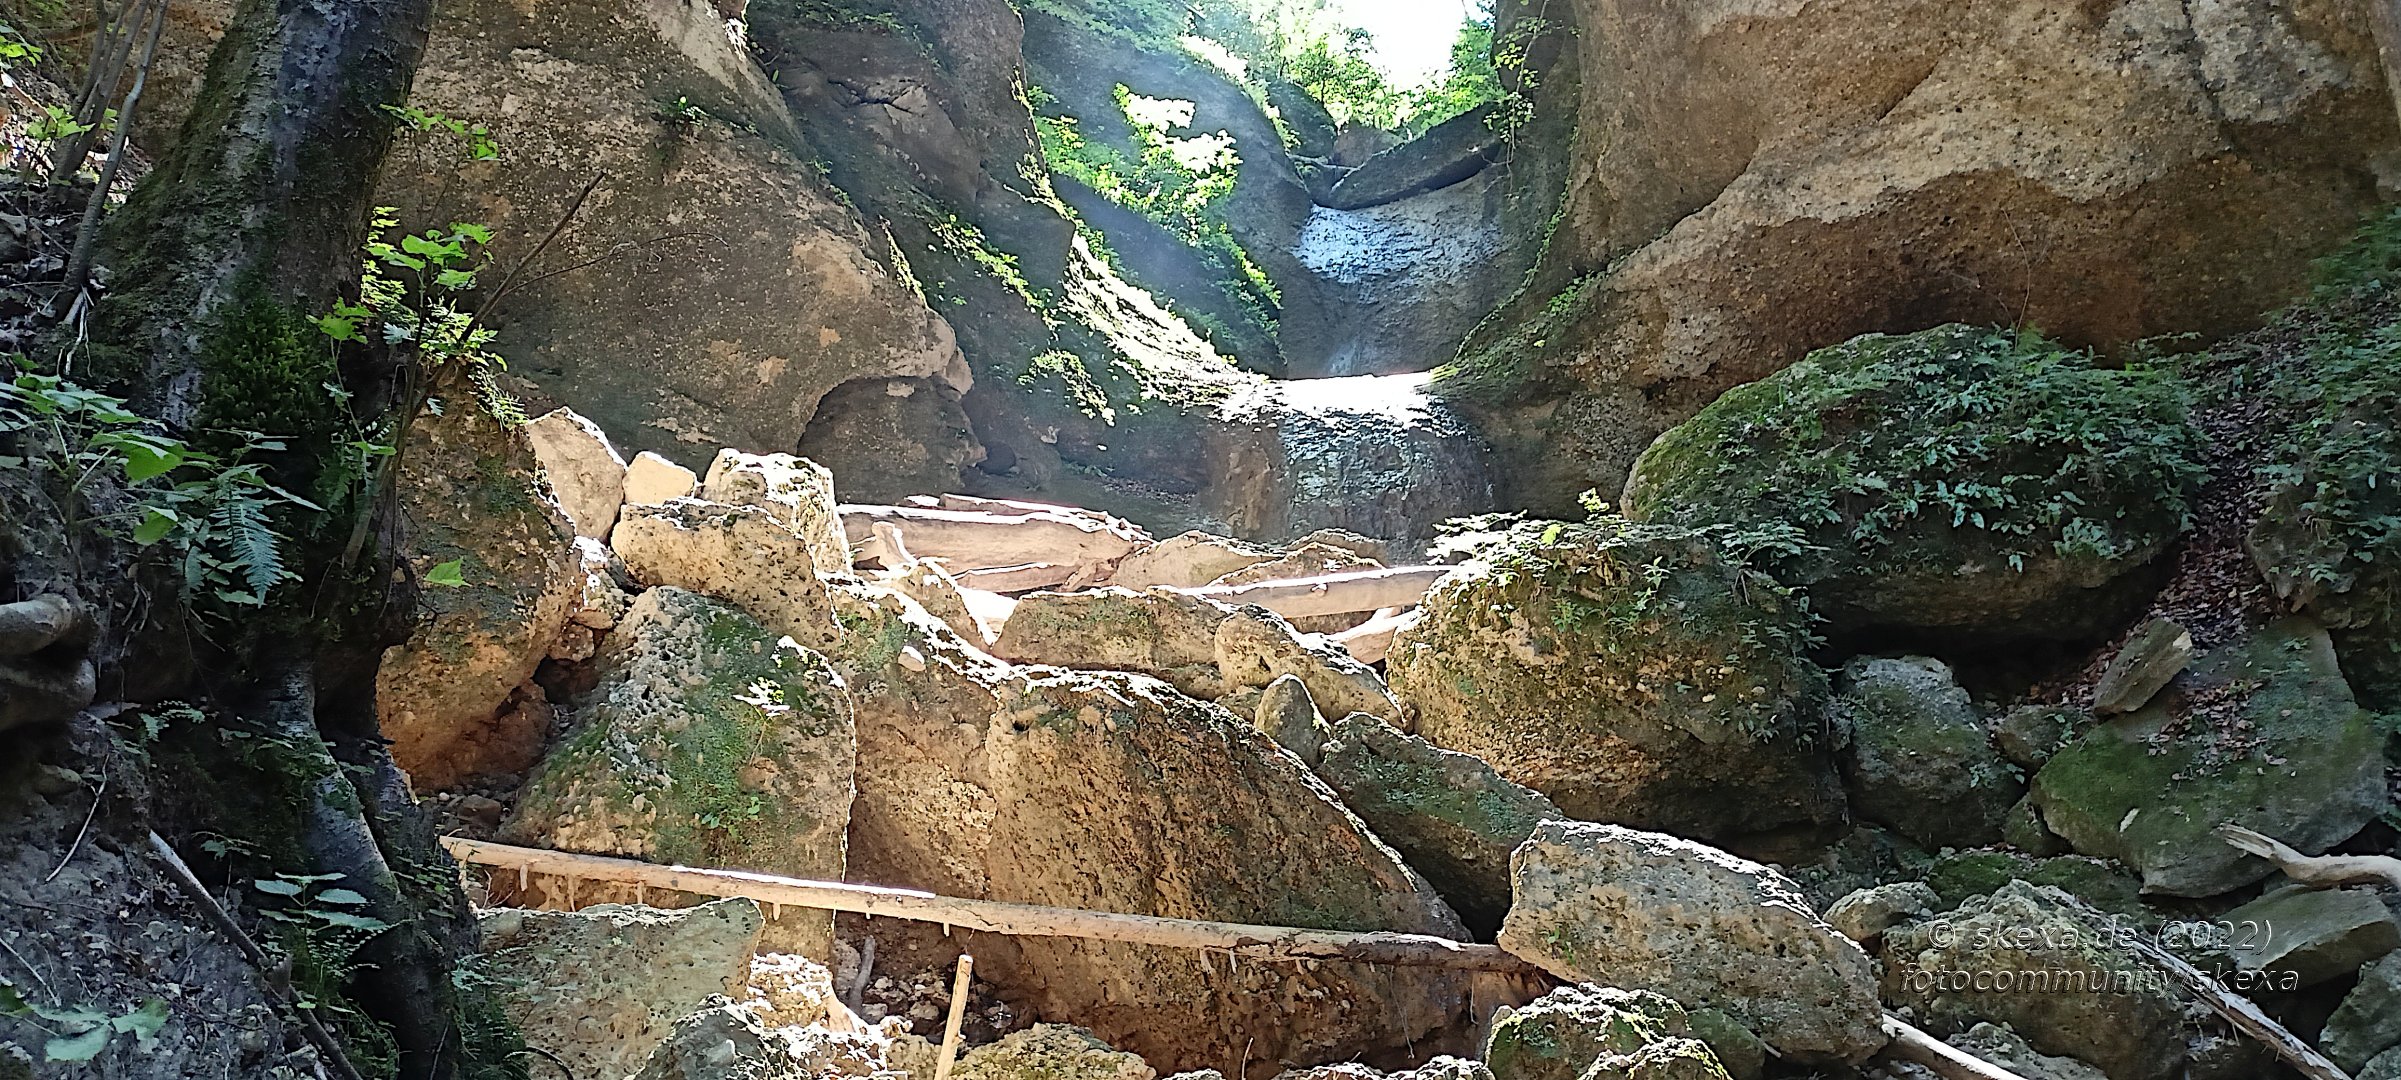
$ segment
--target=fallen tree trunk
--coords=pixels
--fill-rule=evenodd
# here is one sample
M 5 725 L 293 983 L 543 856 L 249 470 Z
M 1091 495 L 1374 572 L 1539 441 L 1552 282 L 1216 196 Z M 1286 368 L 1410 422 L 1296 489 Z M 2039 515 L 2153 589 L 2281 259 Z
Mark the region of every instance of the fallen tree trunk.
M 2385 856 L 2307 856 L 2278 840 L 2241 826 L 2223 825 L 2214 831 L 2230 846 L 2265 859 L 2294 881 L 2310 888 L 2320 889 L 2357 884 L 2375 884 L 2401 890 L 2401 859 Z
M 1074 566 L 1115 563 L 1148 541 L 1139 531 L 1121 523 L 1112 524 L 1096 517 L 1048 512 L 993 512 L 892 506 L 846 505 L 838 509 L 847 535 L 872 537 L 879 522 L 899 528 L 909 553 L 918 558 L 943 560 L 955 574 L 976 569 L 1046 563 Z
M 1257 604 L 1288 618 L 1370 612 L 1381 609 L 1412 606 L 1420 602 L 1433 585 L 1457 567 L 1441 566 L 1406 566 L 1274 580 L 1234 586 L 1204 586 L 1176 590 L 1183 593 L 1234 605 Z
M 443 842 L 457 860 L 521 872 L 605 881 L 719 897 L 742 896 L 765 903 L 893 917 L 1013 936 L 1075 937 L 1177 948 L 1225 951 L 1244 959 L 1332 961 L 1484 971 L 1531 972 L 1536 968 L 1495 946 L 1398 932 L 1347 932 L 1170 918 L 947 897 L 922 892 L 836 882 L 810 881 L 749 872 L 671 866 L 448 837 Z

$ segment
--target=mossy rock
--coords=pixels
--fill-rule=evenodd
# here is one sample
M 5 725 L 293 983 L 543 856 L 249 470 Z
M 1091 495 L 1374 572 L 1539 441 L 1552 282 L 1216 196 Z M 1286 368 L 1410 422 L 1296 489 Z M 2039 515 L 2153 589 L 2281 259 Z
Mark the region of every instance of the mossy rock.
M 2160 916 L 2141 901 L 2139 881 L 2114 864 L 2089 857 L 2071 856 L 2036 858 L 2020 853 L 1994 850 L 1976 850 L 1939 855 L 1926 872 L 1926 881 L 1946 908 L 1953 908 L 1973 897 L 1993 893 L 2014 880 L 2061 889 L 2100 910 L 2146 924 L 2158 923 Z
M 2181 1075 L 2188 1059 L 2187 1027 L 2200 1025 L 2204 1014 L 2181 995 L 2167 975 L 2129 952 L 2114 935 L 2126 932 L 2094 924 L 2072 913 L 2062 893 L 2012 880 L 1990 895 L 1972 898 L 1948 914 L 1895 927 L 1885 932 L 1883 998 L 1891 1007 L 1911 1009 L 1912 1022 L 1941 1037 L 1984 1023 L 2007 1024 L 2043 1054 L 2070 1056 L 2097 1066 L 2115 1080 L 2162 1080 Z
M 1731 560 L 1708 536 L 1683 528 L 1602 519 L 1589 524 L 1535 523 L 1519 527 L 1486 558 L 1446 578 L 1427 597 L 1421 618 L 1397 638 L 1387 669 L 1395 693 L 1415 711 L 1417 732 L 1439 746 L 1482 757 L 1511 780 L 1544 793 L 1569 815 L 1709 838 L 1842 821 L 1844 810 L 1824 731 L 1825 675 L 1802 655 L 1809 644 L 1805 614 L 1785 588 Z
M 1710 1080 L 1725 1080 L 1727 1074 L 1713 1052 L 1698 1038 L 1686 1010 L 1670 998 L 1651 992 L 1572 984 L 1560 988 L 1496 1021 L 1487 1040 L 1484 1057 L 1496 1080 Z
M 1378 836 L 1391 845 L 1453 905 L 1471 931 L 1486 939 L 1497 931 L 1510 906 L 1510 856 L 1542 820 L 1563 816 L 1547 798 L 1502 778 L 1489 764 L 1470 755 L 1443 750 L 1421 738 L 1401 733 L 1375 717 L 1354 713 L 1337 723 L 1324 744 L 1317 772 Z
M 644 592 L 620 624 L 597 662 L 604 674 L 577 726 L 532 777 L 503 835 L 518 843 L 690 865 L 738 868 L 818 880 L 837 880 L 844 869 L 855 751 L 852 707 L 843 682 L 823 656 L 802 648 L 731 605 L 667 586 Z
M 1951 325 L 1907 335 L 1868 335 L 1815 353 L 1781 372 L 1732 391 L 1658 440 L 1638 459 L 1625 489 L 1624 510 L 1633 519 L 1727 528 L 1763 553 L 1779 579 L 1804 589 L 1836 632 L 1873 629 L 1939 630 L 1995 637 L 2083 635 L 2107 628 L 2139 595 L 2113 586 L 2163 551 L 2185 526 L 2189 499 L 2202 478 L 2201 437 L 2189 421 L 2183 386 L 2160 371 L 2109 368 L 2031 333 Z
M 1999 839 L 2004 817 L 2024 793 L 2023 775 L 1996 752 L 1981 717 L 1946 665 L 1926 657 L 1863 658 L 1846 665 L 1832 706 L 1833 724 L 1845 742 L 1839 760 L 1856 812 L 1930 848 L 1987 844 Z
M 2081 853 L 2122 861 L 2141 873 L 2144 892 L 2189 897 L 2214 896 L 2261 879 L 2272 871 L 2265 862 L 2230 848 L 2211 833 L 2218 825 L 2233 822 L 2276 837 L 2308 853 L 2321 852 L 2358 832 L 2386 808 L 2384 736 L 2352 697 L 2325 631 L 2307 618 L 2290 617 L 2196 659 L 2189 694 L 2168 697 L 2094 729 L 2053 757 L 2036 776 L 2031 793 L 2047 826 Z

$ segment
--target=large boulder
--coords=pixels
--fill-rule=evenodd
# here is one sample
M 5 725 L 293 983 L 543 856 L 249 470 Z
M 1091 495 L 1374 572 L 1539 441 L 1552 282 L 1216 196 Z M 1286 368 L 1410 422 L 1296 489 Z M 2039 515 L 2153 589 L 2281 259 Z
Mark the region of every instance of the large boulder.
M 2317 890 L 2289 887 L 2233 909 L 2221 917 L 2222 923 L 2236 928 L 2226 952 L 2242 972 L 2264 974 L 2259 983 L 2281 990 L 2306 988 L 2357 973 L 2366 964 L 2401 948 L 2401 928 L 2381 898 L 2372 892 L 2345 889 Z
M 1858 1062 L 1884 1045 L 1875 966 L 1866 953 L 1820 918 L 1789 879 L 1770 868 L 1689 840 L 1610 825 L 1550 820 L 1540 824 L 1512 859 L 1513 904 L 1498 938 L 1500 946 L 1563 979 L 1652 988 L 1691 1007 L 1716 1006 L 1743 1023 L 1780 1054 L 1797 1061 Z
M 1331 197 L 1322 204 L 1337 210 L 1358 210 L 1441 189 L 1468 179 L 1501 158 L 1504 139 L 1492 122 L 1494 110 L 1488 106 L 1474 109 L 1436 125 L 1414 139 L 1375 155 L 1331 186 Z
M 1140 675 L 1007 666 L 965 643 L 900 596 L 844 593 L 844 644 L 835 653 L 859 706 L 860 769 L 851 858 L 856 876 L 944 894 L 1162 916 L 1337 929 L 1386 929 L 1465 938 L 1464 927 L 1438 896 L 1295 759 L 1239 717 Z M 1225 1066 L 1237 1051 L 1255 1072 L 1280 1061 L 1314 1062 L 1401 1047 L 1443 1026 L 1463 1000 L 1464 980 L 1444 972 L 1343 964 L 1228 964 L 1189 951 L 1064 938 L 1014 938 L 969 935 L 979 974 L 1040 1019 L 1075 1023 L 1164 1069 Z M 1289 1003 L 1346 1001 L 1352 1008 L 1295 1008 Z
M 382 734 L 391 741 L 394 759 L 421 790 L 450 787 L 477 775 L 518 773 L 536 762 L 548 731 L 521 711 L 503 710 L 512 693 L 526 684 L 559 636 L 581 595 L 583 582 L 572 526 L 546 491 L 528 435 L 467 402 L 459 402 L 439 416 L 425 416 L 412 426 L 399 484 L 410 566 L 424 586 L 410 639 L 384 655 L 376 677 L 376 701 Z M 459 583 L 444 586 L 433 579 L 435 568 L 455 563 Z
M 1038 592 L 1019 599 L 991 650 L 995 656 L 1017 663 L 1138 672 L 1159 678 L 1189 695 L 1207 700 L 1225 693 L 1216 654 L 1218 628 L 1232 612 L 1224 604 L 1163 589 L 1138 592 L 1112 587 L 1075 592 Z
M 377 198 L 429 222 L 473 221 L 493 228 L 499 250 L 530 250 L 557 224 L 586 183 L 600 176 L 571 235 L 593 255 L 627 244 L 624 255 L 560 275 L 530 275 L 514 290 L 496 348 L 543 393 L 591 417 L 631 451 L 656 451 L 698 468 L 714 446 L 792 450 L 823 399 L 842 384 L 873 376 L 934 379 L 955 395 L 971 380 L 950 327 L 928 307 L 886 234 L 865 223 L 802 153 L 792 118 L 773 84 L 714 5 L 655 2 L 530 0 L 526 3 L 453 5 L 442 9 L 414 83 L 411 106 L 490 126 L 500 160 L 460 165 L 446 132 L 403 134 Z M 628 272 L 652 258 L 673 272 Z
M 1695 1030 L 1689 1013 L 1675 1001 L 1656 993 L 1571 983 L 1494 1019 L 1483 1053 L 1494 1080 L 1726 1080 L 1727 1071 Z
M 1947 666 L 1928 657 L 1861 658 L 1846 665 L 1837 684 L 1832 724 L 1843 747 L 1838 759 L 1856 812 L 1928 848 L 1977 846 L 1999 840 L 2003 817 L 2025 792 L 2021 773 L 1996 752 L 1980 715 Z
M 1489 764 L 1470 755 L 1444 750 L 1421 738 L 1402 734 L 1376 718 L 1354 714 L 1336 723 L 1324 743 L 1316 771 L 1378 836 L 1390 844 L 1455 907 L 1470 930 L 1485 938 L 1497 931 L 1511 904 L 1509 858 L 1540 822 L 1565 816 L 1546 797 L 1502 778 Z
M 2046 887 L 2012 881 L 1988 896 L 1972 898 L 1948 915 L 1889 929 L 1884 936 L 1883 990 L 1892 1004 L 1912 1009 L 1913 1022 L 1940 1036 L 1988 1022 L 2009 1026 L 2043 1054 L 2070 1056 L 2099 1067 L 2113 1080 L 2161 1080 L 2178 1075 L 2194 1051 L 2187 1030 L 2200 1027 L 2201 1007 L 2170 988 L 2170 978 L 2128 950 L 2114 935 L 2127 931 L 2088 922 L 2071 912 L 2069 898 Z
M 2179 386 L 2160 372 L 2111 368 L 2031 334 L 1952 325 L 1903 336 L 1868 335 L 1818 352 L 1758 382 L 1732 390 L 1645 450 L 1624 487 L 1627 516 L 1754 533 L 1778 579 L 1807 591 L 1814 609 L 1838 632 L 1889 629 L 1994 636 L 2071 637 L 2104 629 L 2143 597 L 2115 584 L 2163 551 L 2183 528 L 2189 497 L 2200 481 L 2199 442 Z
M 1282 617 L 1257 605 L 1245 605 L 1217 624 L 1213 649 L 1227 692 L 1253 688 L 1263 689 L 1279 677 L 1292 674 L 1303 682 L 1321 712 L 1337 717 L 1366 712 L 1392 724 L 1403 722 L 1403 709 L 1382 678 L 1369 666 L 1352 657 L 1345 648 L 1321 636 L 1301 633 Z
M 1522 525 L 1485 558 L 1443 579 L 1424 600 L 1421 617 L 1397 635 L 1387 665 L 1393 690 L 1415 713 L 1415 731 L 1436 744 L 1483 758 L 1511 780 L 1544 793 L 1569 815 L 1712 838 L 1842 820 L 1844 809 L 1822 725 L 1826 678 L 1805 656 L 1807 619 L 1790 593 L 1730 559 L 1710 538 L 1684 529 L 1604 520 L 1586 525 Z
M 625 497 L 627 463 L 598 425 L 570 409 L 560 407 L 530 421 L 524 427 L 533 451 L 561 507 L 573 525 L 577 537 L 605 540 L 612 530 Z
M 710 997 L 734 992 L 742 984 L 764 921 L 756 902 L 731 898 L 671 912 L 638 905 L 602 904 L 576 911 L 488 910 L 481 914 L 483 969 L 501 989 L 501 1007 L 523 1032 L 528 1045 L 553 1054 L 579 1077 L 623 1077 L 636 1072 L 681 1018 L 701 1008 Z
M 1612 493 L 1647 442 L 1730 387 L 1757 380 L 1817 348 L 1870 332 L 1905 332 L 1951 321 L 2037 326 L 2077 344 L 2118 344 L 2169 332 L 2231 333 L 2307 286 L 2309 264 L 2381 202 L 2381 165 L 2401 141 L 2363 0 L 2294 4 L 2020 0 L 1963 7 L 1934 0 L 1757 1 L 1633 8 L 1608 0 L 1578 0 L 1502 26 L 1559 42 L 1533 97 L 1537 124 L 1572 116 L 1573 137 L 1520 141 L 1510 168 L 1531 183 L 1565 183 L 1564 201 L 1526 293 L 1467 348 L 1452 386 L 1479 409 L 1509 462 L 1515 504 L 1563 511 L 1587 487 Z
M 610 637 L 596 664 L 603 674 L 575 728 L 528 781 L 501 835 L 512 843 L 668 863 L 745 869 L 815 880 L 842 879 L 853 794 L 854 728 L 848 695 L 826 660 L 732 606 L 668 586 L 645 591 Z M 778 941 L 822 959 L 831 943 L 831 914 L 794 912 L 777 921 Z
M 2235 823 L 2278 838 L 2309 854 L 2319 853 L 2355 834 L 2389 804 L 2385 787 L 2384 738 L 2351 694 L 2324 630 L 2305 618 L 2289 617 L 2195 659 L 2191 694 L 2171 695 L 2093 729 L 2051 758 L 2036 775 L 2030 793 L 2047 827 L 2083 854 L 2120 860 L 2140 873 L 2145 892 L 2191 897 L 2213 896 L 2256 881 L 2272 872 L 2265 862 L 2231 848 L 2211 834 L 2220 824 Z
M 1040 1024 L 1008 1035 L 995 1042 L 971 1049 L 959 1061 L 955 1075 L 964 1080 L 1152 1080 L 1158 1074 L 1137 1055 L 1116 1050 L 1083 1029 L 1057 1024 Z

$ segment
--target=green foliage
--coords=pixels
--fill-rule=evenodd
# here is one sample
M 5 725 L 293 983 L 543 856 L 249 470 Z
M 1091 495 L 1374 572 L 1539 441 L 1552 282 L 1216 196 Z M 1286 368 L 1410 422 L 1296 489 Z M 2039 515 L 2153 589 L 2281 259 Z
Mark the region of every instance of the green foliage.
M 466 121 L 415 107 L 387 105 L 383 108 L 412 130 L 428 134 L 447 134 L 463 142 L 466 158 L 472 161 L 495 161 L 499 156 L 498 143 L 486 125 Z
M 475 311 L 467 310 L 466 300 L 492 262 L 490 229 L 476 223 L 460 223 L 418 234 L 399 233 L 392 208 L 379 208 L 371 225 L 358 302 L 336 301 L 331 312 L 311 320 L 324 337 L 337 344 L 373 342 L 412 350 L 431 376 L 438 379 L 445 369 L 461 371 L 486 411 L 508 425 L 525 421 L 521 406 L 498 387 L 497 376 L 507 365 L 489 346 L 496 331 L 481 324 Z
M 154 1050 L 157 1035 L 170 1017 L 166 1001 L 154 996 L 124 1014 L 88 1005 L 43 1004 L 26 999 L 18 987 L 0 977 L 0 1016 L 27 1021 L 49 1035 L 43 1050 L 44 1061 L 55 1065 L 88 1063 L 99 1057 L 120 1034 L 133 1036 L 135 1051 L 146 1054 Z
M 28 68 L 39 63 L 44 53 L 43 48 L 27 40 L 12 24 L 0 23 L 0 72 L 17 70 L 20 66 Z
M 2377 701 L 2401 696 L 2401 583 L 2401 421 L 2401 211 L 2390 212 L 2366 227 L 2349 247 L 2318 265 L 2319 288 L 2311 302 L 2283 315 L 2264 335 L 2265 346 L 2229 346 L 2213 392 L 2230 404 L 2265 402 L 2276 421 L 2256 476 L 2263 507 L 2249 544 L 2278 591 L 2337 629 L 2347 629 L 2345 662 L 2363 691 Z
M 991 244 L 981 230 L 955 213 L 943 212 L 939 216 L 929 215 L 927 222 L 938 246 L 953 256 L 973 265 L 989 276 L 1001 282 L 1031 306 L 1037 303 L 1030 283 L 1023 273 L 1018 257 Z
M 1117 107 L 1134 134 L 1134 156 L 1086 135 L 1074 116 L 1035 116 L 1045 161 L 1050 168 L 1162 227 L 1199 254 L 1231 296 L 1260 328 L 1272 326 L 1281 297 L 1273 282 L 1236 241 L 1223 216 L 1222 202 L 1235 186 L 1240 160 L 1226 131 L 1183 137 L 1170 133 L 1190 125 L 1193 103 L 1140 97 L 1121 84 L 1114 88 Z
M 1106 392 L 1093 378 L 1080 356 L 1063 350 L 1053 350 L 1037 354 L 1029 359 L 1027 370 L 1017 378 L 1019 385 L 1033 389 L 1046 379 L 1058 381 L 1065 396 L 1080 412 L 1114 426 L 1117 413 L 1110 403 Z
M 1845 558 L 1957 564 L 1960 544 L 1974 544 L 2020 570 L 2031 557 L 2112 560 L 2149 549 L 2185 527 L 2189 496 L 2203 476 L 2200 436 L 2187 421 L 2184 387 L 2161 370 L 2107 368 L 2033 334 L 1950 326 L 1910 335 L 1870 335 L 1816 353 L 1781 373 L 1732 391 L 1646 450 L 1628 487 L 1628 511 L 1638 517 L 1750 528 L 1773 522 L 1791 528 L 1751 537 L 1772 568 L 1798 584 L 1817 579 L 1802 563 L 1821 549 Z
M 1501 101 L 1506 96 L 1495 61 L 1496 54 L 1492 19 L 1465 19 L 1451 48 L 1449 66 L 1441 79 L 1411 94 L 1399 128 L 1404 137 L 1413 137 L 1439 124 L 1490 103 Z M 1513 31 L 1512 40 L 1522 42 L 1516 55 L 1522 64 L 1523 31 Z
M 283 558 L 284 539 L 272 521 L 279 508 L 322 509 L 270 482 L 264 464 L 243 458 L 283 451 L 284 443 L 250 432 L 233 433 L 234 452 L 220 456 L 168 436 L 158 424 L 129 410 L 121 400 L 76 386 L 60 377 L 21 371 L 12 381 L 0 384 L 0 446 L 14 445 L 15 452 L 0 454 L 0 468 L 33 467 L 55 480 L 54 495 L 71 524 L 165 553 L 178 566 L 186 598 L 256 609 L 278 585 L 296 579 Z M 114 480 L 129 498 L 94 505 L 91 497 L 103 476 Z
M 1282 74 L 1325 107 L 1338 123 L 1360 124 L 1381 129 L 1393 129 L 1405 101 L 1367 57 L 1374 47 L 1371 33 L 1354 26 L 1335 36 L 1319 37 L 1304 44 L 1286 59 Z

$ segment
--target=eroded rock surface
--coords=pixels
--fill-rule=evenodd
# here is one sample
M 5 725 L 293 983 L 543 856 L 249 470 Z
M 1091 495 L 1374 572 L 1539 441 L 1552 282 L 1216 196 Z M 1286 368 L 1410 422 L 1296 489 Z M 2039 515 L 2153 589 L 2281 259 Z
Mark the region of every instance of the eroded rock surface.
M 1415 731 L 1440 746 L 1482 757 L 1507 778 L 1543 793 L 1570 815 L 1714 838 L 1797 825 L 1832 825 L 1845 816 L 1823 724 L 1824 674 L 1801 656 L 1805 619 L 1789 595 L 1765 577 L 1731 565 L 1707 538 L 1679 529 L 1601 521 L 1587 525 L 1521 525 L 1496 552 L 1444 579 L 1426 598 L 1420 618 L 1396 637 L 1387 667 L 1393 690 L 1415 713 Z
M 1502 947 L 1565 979 L 1653 989 L 1691 1007 L 1716 1006 L 1736 1017 L 1784 1056 L 1800 1060 L 1856 1063 L 1884 1045 L 1875 965 L 1857 945 L 1825 924 L 1787 877 L 1767 867 L 1692 841 L 1610 825 L 1550 820 L 1540 824 L 1512 860 L 1513 905 L 1498 937 Z
M 481 916 L 485 963 L 506 988 L 502 1006 L 525 1033 L 528 1043 L 557 1055 L 576 1075 L 620 1077 L 637 1072 L 683 1017 L 700 1009 L 710 997 L 731 992 L 742 984 L 764 920 L 756 902 L 733 898 L 675 911 L 632 905 L 599 905 L 572 912 L 493 909 Z

